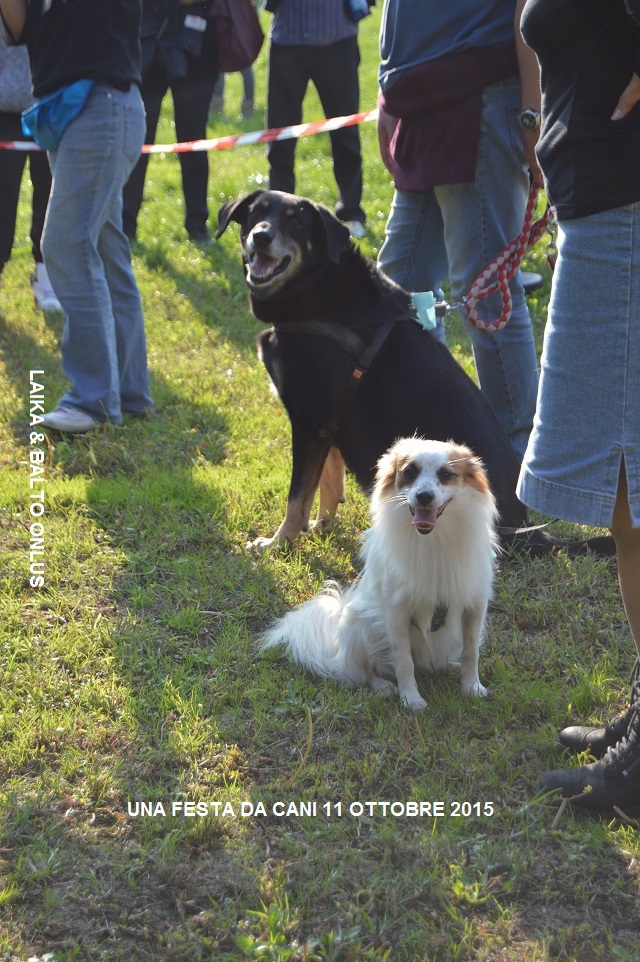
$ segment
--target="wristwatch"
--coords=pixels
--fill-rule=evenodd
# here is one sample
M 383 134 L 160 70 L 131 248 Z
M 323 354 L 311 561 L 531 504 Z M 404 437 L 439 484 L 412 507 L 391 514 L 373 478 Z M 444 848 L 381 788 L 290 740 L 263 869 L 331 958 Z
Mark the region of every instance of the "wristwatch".
M 540 128 L 541 120 L 541 116 L 540 112 L 532 108 L 526 108 L 519 114 L 519 120 L 521 127 L 525 130 L 535 130 Z

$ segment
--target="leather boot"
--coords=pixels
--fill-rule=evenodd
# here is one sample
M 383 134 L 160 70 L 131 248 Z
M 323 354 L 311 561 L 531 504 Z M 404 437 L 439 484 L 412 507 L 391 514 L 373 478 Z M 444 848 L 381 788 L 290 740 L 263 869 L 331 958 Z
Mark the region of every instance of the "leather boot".
M 631 713 L 627 732 L 615 746 L 607 748 L 604 756 L 598 761 L 583 767 L 546 773 L 540 779 L 540 787 L 544 792 L 560 791 L 562 796 L 571 800 L 572 805 L 582 808 L 599 811 L 612 811 L 614 805 L 629 815 L 640 809 L 640 697 L 636 697 Z
M 634 703 L 640 696 L 640 658 L 637 658 L 631 674 L 631 696 L 629 706 L 625 712 L 614 717 L 606 727 L 584 726 L 570 726 L 559 733 L 559 741 L 566 748 L 574 753 L 578 753 L 589 750 L 594 757 L 598 759 L 602 757 L 608 748 L 615 746 L 628 730 Z

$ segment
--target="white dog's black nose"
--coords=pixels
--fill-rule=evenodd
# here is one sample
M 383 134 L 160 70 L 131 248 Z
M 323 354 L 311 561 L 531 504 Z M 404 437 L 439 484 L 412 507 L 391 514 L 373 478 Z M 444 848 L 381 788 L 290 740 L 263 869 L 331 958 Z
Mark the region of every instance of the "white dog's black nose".
M 427 490 L 423 490 L 416 493 L 415 498 L 417 504 L 422 507 L 428 507 L 432 505 L 435 499 L 435 495 L 433 491 Z

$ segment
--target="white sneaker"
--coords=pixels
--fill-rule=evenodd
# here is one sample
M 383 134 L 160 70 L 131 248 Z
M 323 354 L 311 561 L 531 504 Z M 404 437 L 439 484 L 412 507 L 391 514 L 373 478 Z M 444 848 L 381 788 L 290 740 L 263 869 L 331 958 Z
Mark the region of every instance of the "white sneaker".
M 85 433 L 100 426 L 100 422 L 87 412 L 77 408 L 68 407 L 64 405 L 58 405 L 52 412 L 44 415 L 42 422 L 43 426 L 60 431 L 70 433 Z
M 349 229 L 352 236 L 358 239 L 363 239 L 366 235 L 366 230 L 364 225 L 362 222 L 354 220 L 346 222 L 346 225 Z
M 35 270 L 31 276 L 31 288 L 38 308 L 45 313 L 53 313 L 62 311 L 61 305 L 54 292 L 49 279 L 45 265 L 42 263 L 36 263 Z

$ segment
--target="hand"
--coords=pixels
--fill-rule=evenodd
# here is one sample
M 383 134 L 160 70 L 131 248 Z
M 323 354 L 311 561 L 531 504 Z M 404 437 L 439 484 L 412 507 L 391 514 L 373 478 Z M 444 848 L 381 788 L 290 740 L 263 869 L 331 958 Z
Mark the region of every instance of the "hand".
M 395 166 L 391 156 L 390 144 L 394 133 L 398 123 L 398 119 L 387 113 L 379 106 L 377 127 L 379 146 L 381 158 L 387 170 L 393 175 L 395 172 Z
M 640 77 L 634 73 L 629 83 L 623 92 L 620 98 L 611 118 L 614 121 L 620 120 L 629 114 L 637 102 L 640 101 Z
M 544 187 L 543 177 L 539 167 L 535 151 L 536 144 L 539 138 L 539 130 L 522 130 L 523 141 L 523 145 L 526 162 L 529 168 L 533 183 L 540 187 Z

